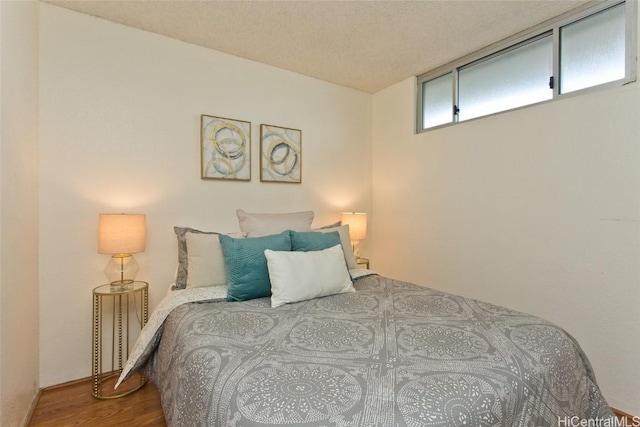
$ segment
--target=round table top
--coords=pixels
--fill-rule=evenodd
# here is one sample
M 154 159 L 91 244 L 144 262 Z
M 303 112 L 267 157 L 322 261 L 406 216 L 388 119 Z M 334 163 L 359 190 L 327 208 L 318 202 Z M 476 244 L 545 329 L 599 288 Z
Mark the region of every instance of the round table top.
M 97 295 L 115 295 L 126 294 L 140 291 L 144 289 L 148 288 L 148 283 L 143 281 L 135 281 L 131 283 L 126 285 L 117 285 L 105 284 L 97 287 L 93 289 L 93 293 Z

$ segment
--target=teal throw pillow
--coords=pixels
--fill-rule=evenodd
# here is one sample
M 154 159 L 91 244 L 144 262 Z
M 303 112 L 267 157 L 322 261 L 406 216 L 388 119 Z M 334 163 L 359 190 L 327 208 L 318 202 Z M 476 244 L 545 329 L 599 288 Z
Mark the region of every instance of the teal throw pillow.
M 267 248 L 276 251 L 291 251 L 291 239 L 288 231 L 277 235 L 242 239 L 236 239 L 223 235 L 219 236 L 222 249 L 227 277 L 228 294 L 227 301 L 242 301 L 271 296 L 271 286 L 266 258 L 264 252 Z
M 321 251 L 335 246 L 341 244 L 340 236 L 337 231 L 325 233 L 317 232 L 304 232 L 288 231 L 291 235 L 291 251 L 298 251 L 306 252 L 311 251 Z

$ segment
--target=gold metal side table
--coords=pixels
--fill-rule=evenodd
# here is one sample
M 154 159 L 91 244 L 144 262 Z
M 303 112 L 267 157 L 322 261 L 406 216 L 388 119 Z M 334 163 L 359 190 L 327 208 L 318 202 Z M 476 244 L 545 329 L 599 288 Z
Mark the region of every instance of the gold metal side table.
M 99 399 L 114 399 L 128 395 L 144 386 L 147 380 L 143 375 L 136 374 L 119 387 L 121 391 L 115 391 L 113 387 L 123 368 L 123 359 L 125 363 L 129 353 L 130 307 L 135 310 L 135 318 L 138 322 L 141 329 L 148 321 L 148 282 L 136 281 L 126 287 L 114 287 L 108 284 L 93 288 L 93 346 L 92 395 Z M 103 359 L 103 303 L 105 299 L 111 301 L 111 363 L 110 370 L 104 372 Z M 139 377 L 137 383 L 135 377 Z
M 365 269 L 369 269 L 370 267 L 370 263 L 369 259 L 360 257 L 356 257 L 356 262 L 359 268 L 361 266 L 365 268 Z

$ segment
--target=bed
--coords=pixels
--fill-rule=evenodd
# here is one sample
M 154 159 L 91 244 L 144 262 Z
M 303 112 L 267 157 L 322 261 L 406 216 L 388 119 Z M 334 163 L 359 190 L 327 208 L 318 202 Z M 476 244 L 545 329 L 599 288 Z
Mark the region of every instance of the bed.
M 274 309 L 269 296 L 240 301 L 228 301 L 231 290 L 224 284 L 173 290 L 154 311 L 131 354 L 119 381 L 139 370 L 157 384 L 168 426 L 205 426 L 557 426 L 561 419 L 609 420 L 614 417 L 598 387 L 591 366 L 577 342 L 561 328 L 542 319 L 487 303 L 384 277 L 367 270 L 350 270 L 353 290 L 284 304 Z

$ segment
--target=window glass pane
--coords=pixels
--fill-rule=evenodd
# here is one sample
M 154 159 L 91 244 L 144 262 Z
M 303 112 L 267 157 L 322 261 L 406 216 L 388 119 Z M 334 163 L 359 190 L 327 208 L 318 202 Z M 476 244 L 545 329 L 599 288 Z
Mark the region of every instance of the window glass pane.
M 549 80 L 552 75 L 553 65 L 553 41 L 551 35 L 539 39 L 477 64 L 461 69 L 459 73 L 459 120 L 462 121 L 546 100 L 551 99 L 553 94 L 549 86 Z
M 422 83 L 423 119 L 423 128 L 425 129 L 452 122 L 453 117 L 452 72 L 427 82 Z
M 572 24 L 566 26 L 561 29 L 561 56 L 560 60 L 561 68 L 561 93 L 565 93 L 625 78 L 625 4 L 621 4 L 612 8 L 591 16 Z

